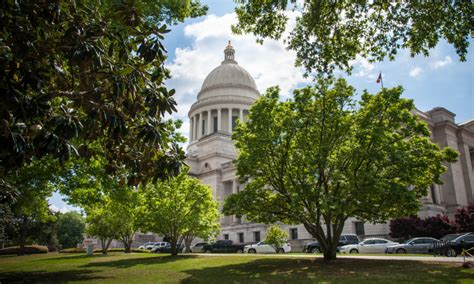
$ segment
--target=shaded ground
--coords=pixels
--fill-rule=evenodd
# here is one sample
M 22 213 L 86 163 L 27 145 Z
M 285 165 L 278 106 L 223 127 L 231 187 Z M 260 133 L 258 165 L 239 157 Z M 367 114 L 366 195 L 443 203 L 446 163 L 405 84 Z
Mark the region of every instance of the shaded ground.
M 90 257 L 83 255 L 63 255 L 51 253 L 47 255 L 35 255 L 19 257 L 0 257 L 0 283 L 25 282 L 62 282 L 73 281 L 83 282 L 90 281 L 112 283 L 214 283 L 314 283 L 322 282 L 329 283 L 468 283 L 474 283 L 474 269 L 462 269 L 458 263 L 439 263 L 408 260 L 340 259 L 332 263 L 324 263 L 321 258 L 299 258 L 291 256 L 283 256 L 273 257 L 254 255 L 200 256 L 196 255 L 172 257 L 167 255 L 113 253 L 107 256 L 95 255 Z

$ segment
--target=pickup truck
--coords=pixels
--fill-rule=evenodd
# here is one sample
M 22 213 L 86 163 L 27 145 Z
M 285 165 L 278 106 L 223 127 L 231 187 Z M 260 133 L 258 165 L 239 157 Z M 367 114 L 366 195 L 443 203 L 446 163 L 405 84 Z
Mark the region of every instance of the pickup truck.
M 243 253 L 244 249 L 244 245 L 233 244 L 232 240 L 219 240 L 212 244 L 208 244 L 203 247 L 202 250 L 205 253 Z

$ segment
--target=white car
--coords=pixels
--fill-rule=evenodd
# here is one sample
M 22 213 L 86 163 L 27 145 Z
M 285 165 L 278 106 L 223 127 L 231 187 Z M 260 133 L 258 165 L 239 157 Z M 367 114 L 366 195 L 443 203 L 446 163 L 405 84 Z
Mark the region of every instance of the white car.
M 146 249 L 150 250 L 155 244 L 155 242 L 148 242 L 138 247 L 138 249 Z
M 209 243 L 206 242 L 200 242 L 195 244 L 190 247 L 191 253 L 199 253 L 203 252 L 203 247 Z M 183 250 L 184 252 L 186 248 L 183 248 Z
M 263 241 L 262 241 L 255 244 L 249 245 L 244 246 L 244 253 L 263 253 L 261 254 L 268 253 L 287 253 L 291 252 L 291 245 L 288 243 L 282 244 L 284 245 L 280 248 L 276 249 L 271 245 L 267 244 Z
M 357 244 L 348 245 L 340 247 L 340 252 L 343 253 L 385 253 L 385 248 L 391 246 L 395 245 L 399 243 L 384 239 L 380 238 L 369 238 Z

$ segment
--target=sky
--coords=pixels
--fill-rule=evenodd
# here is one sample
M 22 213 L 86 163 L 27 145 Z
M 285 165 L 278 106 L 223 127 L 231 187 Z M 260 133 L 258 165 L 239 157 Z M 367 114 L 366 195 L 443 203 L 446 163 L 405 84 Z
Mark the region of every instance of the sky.
M 164 44 L 168 51 L 167 67 L 171 70 L 171 79 L 166 82 L 167 87 L 176 89 L 175 99 L 178 105 L 178 112 L 171 117 L 184 121 L 183 126 L 179 130 L 185 137 L 189 137 L 189 121 L 187 115 L 189 109 L 194 102 L 205 78 L 224 58 L 224 49 L 230 39 L 235 50 L 235 58 L 239 65 L 243 66 L 254 78 L 261 94 L 269 87 L 279 85 L 282 98 L 290 98 L 293 90 L 313 83 L 311 79 L 303 78 L 303 69 L 294 67 L 295 53 L 286 49 L 283 41 L 266 40 L 263 45 L 257 44 L 254 35 L 233 35 L 229 27 L 237 21 L 234 11 L 234 3 L 230 0 L 208 0 L 203 2 L 210 8 L 206 16 L 188 20 L 171 28 L 171 32 L 166 35 Z M 460 62 L 454 48 L 444 41 L 440 42 L 430 53 L 429 58 L 422 55 L 411 57 L 407 50 L 400 50 L 395 60 L 376 63 L 370 63 L 361 57 L 353 62 L 354 69 L 351 76 L 340 74 L 357 89 L 359 94 L 365 89 L 372 93 L 379 91 L 381 85 L 376 83 L 377 75 L 382 72 L 384 87 L 388 88 L 401 85 L 404 89 L 403 97 L 413 99 L 416 107 L 424 112 L 436 107 L 443 107 L 456 114 L 456 122 L 461 123 L 474 118 L 473 65 L 474 43 L 472 39 L 466 62 Z M 51 208 L 64 212 L 78 209 L 62 201 L 63 197 L 55 193 L 50 200 Z M 290 13 L 287 32 L 294 26 L 295 13 Z

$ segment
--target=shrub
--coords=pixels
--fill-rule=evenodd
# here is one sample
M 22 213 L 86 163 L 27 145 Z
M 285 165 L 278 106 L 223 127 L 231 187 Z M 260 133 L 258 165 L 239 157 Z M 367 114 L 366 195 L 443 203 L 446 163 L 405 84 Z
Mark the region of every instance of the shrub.
M 66 248 L 68 249 L 63 249 L 58 252 L 62 253 L 84 253 L 87 251 L 83 248 Z
M 25 246 L 25 254 L 37 254 L 48 253 L 48 247 L 44 246 L 34 245 L 30 245 L 32 246 Z M 20 247 L 19 246 L 15 246 L 13 247 L 9 247 L 2 249 L 0 249 L 0 255 L 8 255 L 19 254 Z
M 276 225 L 272 225 L 267 231 L 266 236 L 265 243 L 272 245 L 276 248 L 280 248 L 286 242 L 287 242 L 288 237 L 288 233 L 280 228 L 280 227 Z
M 474 203 L 470 203 L 467 207 L 459 209 L 458 210 L 455 216 L 455 222 L 458 226 L 459 228 L 459 232 L 474 232 Z
M 440 238 L 448 234 L 457 232 L 457 225 L 451 222 L 447 216 L 438 215 L 438 216 L 429 217 L 425 219 L 421 219 L 418 217 L 404 217 L 396 219 L 390 221 L 390 237 L 398 239 L 404 239 L 404 240 L 415 237 L 427 237 Z

